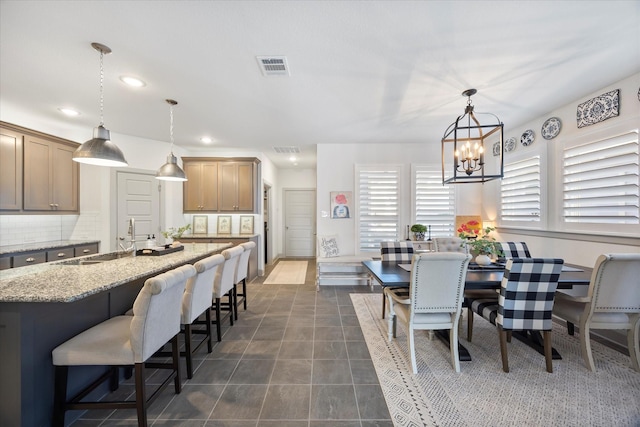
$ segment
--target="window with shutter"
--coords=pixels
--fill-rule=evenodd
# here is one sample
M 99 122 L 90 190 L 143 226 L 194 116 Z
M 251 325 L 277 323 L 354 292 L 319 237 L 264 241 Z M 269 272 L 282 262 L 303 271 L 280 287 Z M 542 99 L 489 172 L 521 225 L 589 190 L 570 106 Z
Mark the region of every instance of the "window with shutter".
M 443 237 L 455 235 L 454 229 L 455 225 L 455 185 L 442 185 L 442 171 L 438 168 L 432 168 L 425 166 L 414 166 L 414 185 L 415 223 L 431 226 L 431 237 Z
M 399 237 L 400 211 L 399 201 L 400 189 L 400 166 L 387 165 L 378 167 L 368 165 L 364 166 L 356 166 L 356 176 L 358 188 L 358 232 L 359 248 L 360 252 L 379 251 L 381 241 L 396 241 Z
M 594 141 L 581 145 L 565 149 L 563 153 L 563 218 L 566 223 L 640 224 L 640 197 L 639 192 L 640 184 L 638 131 L 635 130 L 618 136 Z
M 510 222 L 540 222 L 541 206 L 541 187 L 540 156 L 537 155 L 526 159 L 509 163 L 505 163 L 504 170 L 504 176 L 501 182 L 501 220 L 505 226 Z

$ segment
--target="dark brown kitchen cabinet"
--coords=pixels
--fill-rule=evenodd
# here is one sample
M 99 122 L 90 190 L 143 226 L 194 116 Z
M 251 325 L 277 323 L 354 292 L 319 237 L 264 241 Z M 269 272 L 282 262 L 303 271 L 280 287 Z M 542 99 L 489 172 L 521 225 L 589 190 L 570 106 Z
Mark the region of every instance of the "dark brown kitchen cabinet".
M 1 139 L 0 154 L 0 187 L 1 191 L 0 202 L 0 210 L 9 213 L 79 213 L 79 164 L 72 160 L 73 153 L 79 144 L 60 138 L 4 122 L 0 122 Z
M 259 160 L 255 158 L 211 158 L 183 157 L 183 166 L 188 179 L 183 185 L 184 191 L 183 212 L 206 212 L 215 213 L 219 212 L 254 213 L 258 207 L 257 199 L 258 195 Z
M 0 126 L 0 210 L 6 210 L 19 211 L 22 207 L 22 171 L 23 163 L 22 159 L 23 141 L 24 134 Z

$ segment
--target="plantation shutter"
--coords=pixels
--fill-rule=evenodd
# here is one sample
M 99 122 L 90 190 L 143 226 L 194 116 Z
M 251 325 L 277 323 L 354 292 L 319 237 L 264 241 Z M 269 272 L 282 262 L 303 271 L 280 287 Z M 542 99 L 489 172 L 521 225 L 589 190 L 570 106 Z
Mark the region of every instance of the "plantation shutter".
M 359 251 L 379 251 L 381 241 L 396 241 L 398 237 L 400 217 L 399 206 L 399 179 L 400 171 L 399 167 L 390 166 L 384 167 L 375 167 L 365 166 L 357 170 L 359 210 Z
M 431 226 L 431 237 L 444 237 L 454 235 L 455 217 L 455 185 L 442 185 L 442 172 L 438 169 L 432 169 L 425 167 L 416 167 L 415 172 L 415 222 L 427 226 Z
M 581 223 L 626 224 L 638 224 L 640 216 L 640 199 L 639 192 L 640 184 L 638 134 L 636 130 L 631 132 L 611 138 L 596 141 L 564 150 L 563 163 L 563 217 L 566 222 Z
M 523 160 L 506 164 L 504 168 L 504 176 L 501 183 L 501 220 L 505 222 L 510 221 L 540 222 L 541 200 L 540 156 L 535 156 L 530 158 Z

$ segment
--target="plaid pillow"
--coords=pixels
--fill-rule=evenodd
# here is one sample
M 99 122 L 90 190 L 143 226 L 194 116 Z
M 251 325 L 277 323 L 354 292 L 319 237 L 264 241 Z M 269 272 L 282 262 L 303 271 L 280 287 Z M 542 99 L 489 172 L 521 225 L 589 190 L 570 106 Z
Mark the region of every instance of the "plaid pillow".
M 411 262 L 414 254 L 413 244 L 409 241 L 395 241 L 393 242 L 381 242 L 381 257 L 382 261 Z

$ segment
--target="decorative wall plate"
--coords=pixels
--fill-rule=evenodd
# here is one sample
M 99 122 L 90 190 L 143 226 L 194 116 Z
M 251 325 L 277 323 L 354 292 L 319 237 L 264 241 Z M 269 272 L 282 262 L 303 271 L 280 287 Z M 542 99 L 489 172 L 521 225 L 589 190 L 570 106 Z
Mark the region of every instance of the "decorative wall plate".
M 553 117 L 546 120 L 543 124 L 541 130 L 541 134 L 544 139 L 549 140 L 554 138 L 560 133 L 561 127 L 561 123 L 560 119 L 556 117 Z
M 524 146 L 528 146 L 532 144 L 534 142 L 535 138 L 535 134 L 533 130 L 529 129 L 522 134 L 522 135 L 520 139 L 521 144 Z
M 492 148 L 493 156 L 499 156 L 500 154 L 500 143 L 499 141 L 494 143 Z
M 517 145 L 517 141 L 515 137 L 510 137 L 505 143 L 504 150 L 505 152 L 509 152 L 514 151 Z
M 577 110 L 577 127 L 580 128 L 595 124 L 603 121 L 609 118 L 619 116 L 619 89 L 617 89 L 598 96 L 578 105 Z

